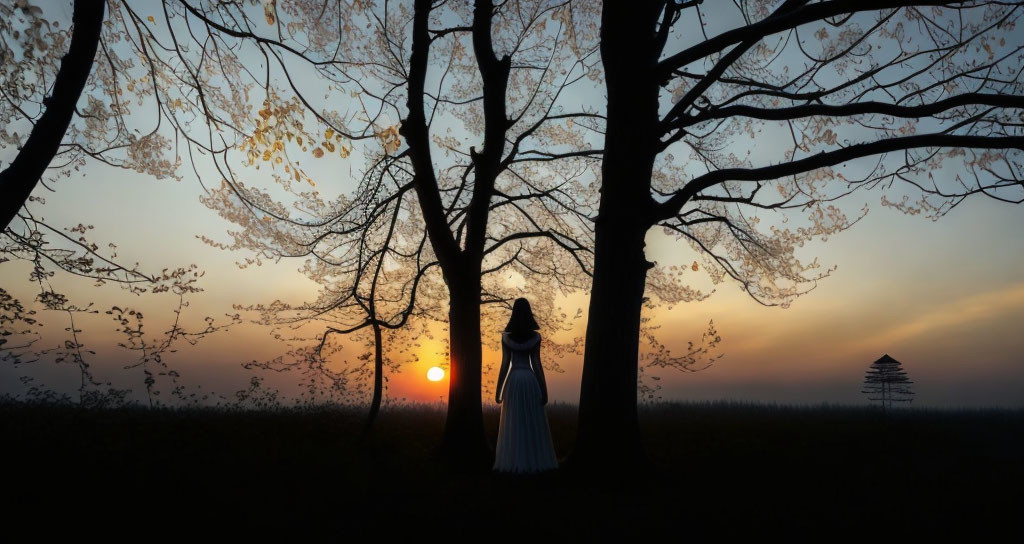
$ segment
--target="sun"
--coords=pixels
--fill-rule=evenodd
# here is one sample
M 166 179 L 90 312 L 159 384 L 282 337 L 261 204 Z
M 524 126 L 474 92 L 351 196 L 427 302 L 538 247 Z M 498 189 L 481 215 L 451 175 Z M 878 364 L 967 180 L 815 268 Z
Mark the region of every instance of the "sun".
M 443 379 L 445 374 L 443 369 L 435 366 L 430 368 L 427 372 L 427 376 L 428 380 L 433 381 L 439 381 Z

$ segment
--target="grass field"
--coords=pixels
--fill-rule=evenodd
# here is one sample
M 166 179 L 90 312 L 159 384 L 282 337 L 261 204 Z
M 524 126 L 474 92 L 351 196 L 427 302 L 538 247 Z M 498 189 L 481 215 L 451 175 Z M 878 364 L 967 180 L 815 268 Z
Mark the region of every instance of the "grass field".
M 597 478 L 585 482 L 559 475 L 547 480 L 513 482 L 491 477 L 452 477 L 427 459 L 443 428 L 444 411 L 440 404 L 391 406 L 381 413 L 373 440 L 361 446 L 356 439 L 364 416 L 361 411 L 338 409 L 289 409 L 257 411 L 127 408 L 89 411 L 63 405 L 0 403 L 5 495 L 14 502 L 4 510 L 3 528 L 45 539 L 61 534 L 125 540 L 344 542 L 415 537 L 502 541 L 527 538 L 534 541 L 657 538 L 711 540 L 734 536 L 775 537 L 827 540 L 964 535 L 979 537 L 1009 531 L 1006 542 L 1024 537 L 1024 411 L 903 409 L 887 419 L 874 409 L 835 406 L 795 407 L 731 403 L 642 405 L 640 409 L 646 449 L 659 468 L 658 476 L 628 489 L 608 488 Z M 575 433 L 575 405 L 551 404 L 547 411 L 560 458 L 569 453 Z M 495 441 L 499 413 L 492 408 L 485 413 L 488 437 Z

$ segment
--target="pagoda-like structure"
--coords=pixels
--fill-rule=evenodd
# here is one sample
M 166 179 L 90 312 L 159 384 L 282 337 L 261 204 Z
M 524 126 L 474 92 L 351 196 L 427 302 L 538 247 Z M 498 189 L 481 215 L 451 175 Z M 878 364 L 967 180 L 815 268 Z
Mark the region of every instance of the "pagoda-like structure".
M 900 362 L 885 354 L 871 365 L 865 377 L 863 393 L 867 394 L 870 401 L 880 401 L 884 411 L 890 410 L 895 402 L 911 402 L 914 394 L 911 390 L 910 386 L 913 382 L 909 380 L 906 373 L 902 368 Z

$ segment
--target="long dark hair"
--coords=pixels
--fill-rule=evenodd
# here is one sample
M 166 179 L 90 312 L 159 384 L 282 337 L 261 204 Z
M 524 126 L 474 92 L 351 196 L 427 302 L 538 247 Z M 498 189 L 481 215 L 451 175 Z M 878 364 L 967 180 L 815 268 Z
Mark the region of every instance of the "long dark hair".
M 517 341 L 523 341 L 531 336 L 531 332 L 540 328 L 534 317 L 528 299 L 519 297 L 514 301 L 510 318 L 504 330 L 510 333 L 510 336 Z

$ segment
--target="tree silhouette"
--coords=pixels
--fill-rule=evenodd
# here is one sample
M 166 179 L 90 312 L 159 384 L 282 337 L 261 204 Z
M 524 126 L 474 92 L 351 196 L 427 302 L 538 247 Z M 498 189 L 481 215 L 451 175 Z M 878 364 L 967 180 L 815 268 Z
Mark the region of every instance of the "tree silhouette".
M 73 117 L 76 105 L 89 77 L 100 39 L 105 2 L 80 0 L 74 3 L 71 40 L 66 54 L 62 56 L 50 93 L 43 98 L 39 104 L 42 111 L 14 158 L 0 173 L 0 186 L 5 196 L 0 206 L 0 230 L 5 230 L 23 205 L 56 155 Z M 39 7 L 25 5 L 21 10 L 28 19 L 27 24 L 20 25 L 16 15 L 17 9 L 10 7 L 0 8 L 4 17 L 3 30 L 13 38 L 12 43 L 23 47 L 17 54 L 4 42 L 2 54 L 7 80 L 0 93 L 15 104 L 16 108 L 4 107 L 3 122 L 5 126 L 18 116 L 12 113 L 24 102 L 18 79 L 31 80 L 32 76 L 41 77 L 39 71 L 27 77 L 23 74 L 14 75 L 22 70 L 41 70 L 30 66 L 40 61 L 33 53 L 36 48 L 43 49 L 43 67 L 47 61 L 46 44 L 32 44 L 33 39 L 52 39 L 53 35 L 43 36 L 42 11 Z
M 607 103 L 599 211 L 595 226 L 594 265 L 581 390 L 577 441 L 567 464 L 632 467 L 646 464 L 637 421 L 638 337 L 648 272 L 658 265 L 645 257 L 645 236 L 655 226 L 690 245 L 715 283 L 731 277 L 759 304 L 787 306 L 833 270 L 797 260 L 795 250 L 814 238 L 824 240 L 856 223 L 868 209 L 850 218 L 831 203 L 854 192 L 879 187 L 893 192 L 881 202 L 908 213 L 940 217 L 970 195 L 982 194 L 1008 202 L 1023 203 L 1020 112 L 1024 104 L 1020 61 L 1024 36 L 1013 30 L 1023 11 L 1020 3 L 807 0 L 726 2 L 648 0 L 604 3 L 600 30 Z M 806 211 L 806 225 L 791 226 L 789 210 Z M 759 215 L 769 215 L 767 233 Z
M 450 394 L 442 449 L 473 460 L 465 464 L 486 466 L 481 414 L 481 330 L 499 331 L 513 299 L 525 293 L 503 281 L 516 275 L 526 280 L 543 327 L 551 332 L 576 315 L 554 308 L 553 295 L 588 288 L 597 184 L 593 183 L 604 116 L 570 94 L 578 85 L 601 80 L 596 61 L 597 12 L 592 2 L 534 0 L 498 3 L 388 2 L 326 5 L 301 1 L 264 5 L 265 11 L 234 5 L 199 3 L 168 4 L 166 32 L 179 37 L 161 65 L 177 64 L 198 75 L 205 64 L 249 67 L 224 72 L 236 94 L 213 117 L 227 120 L 251 166 L 269 166 L 280 187 L 258 188 L 227 149 L 214 155 L 224 182 L 203 201 L 240 227 L 229 245 L 207 240 L 220 248 L 254 250 L 258 258 L 312 258 L 305 273 L 326 288 L 317 302 L 296 307 L 274 303 L 287 322 L 308 318 L 339 320 L 323 337 L 379 327 L 392 331 L 407 324 L 411 311 L 449 324 Z M 322 161 L 364 159 L 358 190 L 332 200 L 321 195 L 298 158 L 305 152 Z M 650 274 L 651 290 L 667 303 L 702 299 L 705 295 L 681 284 L 682 270 Z M 688 370 L 717 343 L 717 334 L 682 356 L 672 356 L 649 334 L 659 365 Z M 387 294 L 375 270 L 382 268 L 406 272 L 403 294 Z M 263 97 L 254 129 L 247 126 L 250 91 Z M 191 77 L 197 95 L 223 87 L 224 81 Z M 324 365 L 318 355 L 302 351 L 294 366 Z M 562 345 L 548 342 L 547 349 L 576 353 L 582 343 L 575 339 Z M 420 309 L 417 292 L 430 285 L 435 298 Z M 316 186 L 337 186 L 336 172 L 317 176 Z M 340 114 L 338 103 L 350 104 L 358 113 Z M 370 409 L 380 404 L 378 376 Z M 315 95 L 323 88 L 325 102 Z
M 54 230 L 29 209 L 29 204 L 42 205 L 45 199 L 29 196 L 38 184 L 52 191 L 61 178 L 71 177 L 91 160 L 161 178 L 177 178 L 176 170 L 181 161 L 164 129 L 170 128 L 173 135 L 185 135 L 186 121 L 174 113 L 184 109 L 181 96 L 155 94 L 156 78 L 166 74 L 135 64 L 136 53 L 148 58 L 135 33 L 147 22 L 137 17 L 124 2 L 75 0 L 70 24 L 63 17 L 60 6 L 46 4 L 42 7 L 23 2 L 0 6 L 0 56 L 4 60 L 0 80 L 0 123 L 0 150 L 13 155 L 0 173 L 0 186 L 7 196 L 0 205 L 3 233 L 16 243 L 31 245 L 29 238 L 41 230 Z M 140 115 L 132 115 L 136 106 L 141 107 Z
M 909 380 L 905 372 L 898 361 L 885 354 L 871 365 L 865 376 L 863 393 L 867 394 L 869 400 L 880 402 L 885 413 L 892 408 L 894 402 L 911 402 L 913 393 L 910 386 L 913 382 Z
M 186 295 L 202 291 L 194 284 L 202 274 L 194 264 L 149 272 L 138 264 L 128 265 L 115 243 L 98 241 L 94 236 L 86 208 L 65 227 L 44 218 L 46 200 L 38 189 L 54 191 L 88 164 L 100 163 L 162 178 L 175 178 L 180 159 L 165 132 L 184 126 L 171 114 L 181 102 L 180 97 L 163 97 L 152 94 L 152 79 L 156 73 L 134 63 L 132 32 L 144 21 L 124 17 L 125 4 L 95 0 L 75 0 L 68 18 L 65 6 L 55 3 L 13 2 L 0 5 L 0 141 L 4 169 L 0 170 L 0 226 L 0 263 L 29 262 L 28 281 L 39 289 L 35 299 L 46 310 L 66 314 L 68 337 L 55 348 L 39 348 L 42 320 L 14 295 L 10 284 L 0 288 L 0 361 L 22 364 L 52 355 L 55 361 L 76 364 L 81 374 L 79 401 L 86 405 L 100 393 L 89 388 L 111 384 L 98 381 L 89 363 L 78 315 L 99 313 L 94 304 L 77 302 L 55 288 L 52 279 L 58 275 L 91 279 L 98 286 L 114 284 L 133 294 L 173 292 L 179 296 L 174 323 L 162 348 L 147 351 L 151 357 L 183 338 L 195 339 L 221 327 L 208 318 L 202 334 L 187 333 L 180 319 Z
M 413 2 L 283 2 L 252 6 L 206 2 L 165 2 L 161 28 L 141 32 L 150 63 L 159 75 L 173 65 L 178 78 L 154 78 L 189 89 L 181 105 L 221 128 L 201 145 L 214 160 L 222 183 L 204 201 L 242 228 L 229 245 L 206 240 L 222 248 L 254 250 L 260 258 L 308 257 L 312 260 L 305 273 L 328 288 L 317 303 L 278 310 L 346 322 L 328 329 L 328 334 L 403 327 L 411 314 L 431 308 L 447 313 L 430 317 L 448 322 L 450 360 L 448 410 L 441 451 L 464 466 L 489 467 L 491 454 L 483 431 L 481 325 L 498 336 L 500 316 L 522 291 L 505 280 L 528 276 L 538 310 L 554 328 L 574 315 L 554 309 L 554 295 L 584 288 L 589 272 L 594 189 L 580 180 L 592 173 L 598 153 L 588 141 L 601 117 L 580 108 L 566 90 L 596 78 L 596 18 L 586 27 L 579 24 L 593 4 L 541 0 L 474 4 L 420 0 Z M 316 172 L 323 165 L 298 160 L 307 155 L 326 163 L 327 157 L 364 161 L 360 185 L 351 198 L 321 194 L 315 185 L 338 194 L 338 171 Z M 261 189 L 243 169 L 268 166 L 278 187 Z M 393 292 L 375 279 L 382 268 L 410 273 Z M 440 299 L 418 303 L 429 282 L 445 286 Z M 569 342 L 552 349 L 576 350 L 580 342 Z M 202 97 L 219 96 L 224 101 L 204 102 Z

